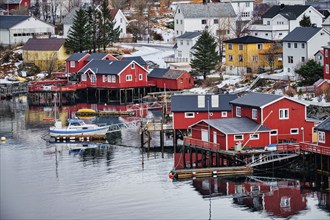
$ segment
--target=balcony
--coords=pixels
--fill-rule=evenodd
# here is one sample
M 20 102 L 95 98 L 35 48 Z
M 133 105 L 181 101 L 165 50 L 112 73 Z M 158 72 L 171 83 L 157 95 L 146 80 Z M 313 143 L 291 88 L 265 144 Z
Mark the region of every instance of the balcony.
M 207 149 L 216 150 L 214 151 L 219 151 L 220 149 L 220 144 L 209 142 L 204 141 L 197 139 L 196 139 L 189 137 L 184 137 L 184 144 L 189 145 L 191 145 Z
M 177 63 L 188 62 L 186 63 L 190 62 L 189 58 L 179 57 L 177 57 L 177 58 L 172 55 L 173 56 L 165 57 L 164 58 L 164 62 L 167 63 Z

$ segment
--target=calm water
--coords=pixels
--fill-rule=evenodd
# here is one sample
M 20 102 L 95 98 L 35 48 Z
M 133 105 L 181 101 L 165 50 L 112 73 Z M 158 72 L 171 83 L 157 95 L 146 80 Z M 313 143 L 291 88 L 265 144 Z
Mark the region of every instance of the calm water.
M 282 218 L 307 219 L 330 219 L 329 201 L 330 195 L 301 186 L 315 184 L 306 181 L 302 182 L 296 179 L 277 179 L 261 177 L 235 178 L 211 178 L 180 181 L 174 181 L 168 178 L 168 173 L 173 167 L 173 153 L 165 153 L 163 157 L 160 152 L 143 153 L 139 147 L 138 134 L 128 132 L 124 133 L 120 136 L 132 146 L 110 146 L 97 151 L 91 151 L 81 155 L 70 153 L 69 149 L 73 144 L 50 144 L 42 139 L 49 126 L 49 122 L 39 119 L 50 114 L 46 108 L 35 109 L 17 101 L 0 101 L 0 136 L 6 136 L 8 141 L 0 144 L 1 197 L 1 219 L 231 219 L 259 219 Z M 147 116 L 152 117 L 153 112 L 148 112 Z

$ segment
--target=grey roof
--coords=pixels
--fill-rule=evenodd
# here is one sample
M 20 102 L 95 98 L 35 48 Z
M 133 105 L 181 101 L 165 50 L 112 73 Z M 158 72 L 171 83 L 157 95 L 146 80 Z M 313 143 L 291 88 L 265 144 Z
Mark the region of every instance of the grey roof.
M 106 60 L 92 60 L 84 67 L 80 70 L 79 69 L 78 73 L 83 73 L 87 70 L 90 69 L 96 74 L 115 75 L 117 75 L 128 66 L 131 62 L 132 61 Z
M 133 61 L 133 60 L 138 63 L 138 64 L 142 66 L 146 66 L 148 65 L 145 61 L 141 56 L 131 56 L 129 57 L 123 57 L 122 60 L 126 60 Z
M 208 111 L 212 112 L 219 111 L 231 111 L 231 107 L 230 102 L 231 101 L 237 98 L 237 94 L 217 94 L 219 102 L 219 106 L 217 107 L 212 107 L 211 100 L 211 94 L 206 94 L 208 95 L 203 95 L 201 96 L 205 96 L 205 107 L 202 108 L 198 108 L 198 96 L 200 95 L 173 95 L 171 98 L 171 111 L 174 112 L 204 112 Z M 209 99 L 209 104 L 210 102 L 209 109 L 207 105 Z
M 179 78 L 182 74 L 186 72 L 187 71 L 181 70 L 175 70 L 167 68 L 155 68 L 149 73 L 148 77 L 157 78 L 171 79 L 175 79 Z
M 105 56 L 109 55 L 106 53 L 94 53 L 90 54 L 90 55 L 86 60 L 86 61 L 97 60 L 102 60 Z
M 245 37 L 236 38 L 224 41 L 224 42 L 229 43 L 241 43 L 245 44 L 254 43 L 268 43 L 273 41 L 267 39 L 251 36 L 243 36 Z
M 315 130 L 324 131 L 330 131 L 330 117 L 329 117 L 322 122 L 316 127 L 315 126 Z
M 274 5 L 267 11 L 262 15 L 262 18 L 272 18 L 278 14 L 280 14 L 289 19 L 290 20 L 294 20 L 298 17 L 311 6 L 303 5 L 282 5 L 284 6 L 278 5 Z
M 267 127 L 263 125 L 260 126 L 259 124 L 248 118 L 244 117 L 242 118 L 229 118 L 215 119 L 203 120 L 204 122 L 226 134 L 238 134 L 256 132 L 270 131 L 271 130 Z
M 245 95 L 230 102 L 231 104 L 247 106 L 254 107 L 261 107 L 282 97 L 284 96 L 270 94 L 260 93 L 252 93 L 252 92 Z
M 201 32 L 185 32 L 185 33 L 177 37 L 177 39 L 192 39 L 199 36 L 200 34 L 201 36 Z
M 319 32 L 323 28 L 313 27 L 296 27 L 293 31 L 289 32 L 288 35 L 283 38 L 283 42 L 306 42 L 308 41 Z
M 7 15 L 3 15 L 5 16 L 0 16 L 0 29 L 8 29 L 20 23 L 25 20 L 29 19 L 32 16 L 17 16 Z
M 235 17 L 236 15 L 235 11 L 230 3 L 209 3 L 207 4 L 178 4 L 178 8 L 180 8 L 185 18 L 208 18 L 231 17 Z
M 76 53 L 72 54 L 68 59 L 67 57 L 66 61 L 78 61 L 88 54 L 89 53 Z

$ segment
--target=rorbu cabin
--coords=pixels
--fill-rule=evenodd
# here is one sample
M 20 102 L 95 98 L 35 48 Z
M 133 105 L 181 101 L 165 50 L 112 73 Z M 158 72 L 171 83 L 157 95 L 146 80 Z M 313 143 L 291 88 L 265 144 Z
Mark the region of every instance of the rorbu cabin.
M 232 105 L 232 113 L 235 118 L 246 117 L 256 122 L 256 123 L 264 125 L 271 129 L 271 143 L 296 142 L 312 142 L 314 122 L 313 120 L 307 118 L 307 113 L 306 104 L 294 99 L 284 96 L 260 93 L 252 93 L 252 92 L 230 102 Z
M 193 78 L 187 71 L 183 70 L 175 70 L 167 68 L 155 68 L 150 72 L 148 76 L 148 80 L 155 83 L 157 88 L 163 90 L 163 89 L 170 90 L 178 90 L 189 89 L 193 88 L 194 84 L 194 80 Z
M 147 70 L 134 61 L 105 60 L 91 60 L 85 67 L 81 69 L 78 73 L 80 77 L 80 83 L 87 85 L 87 87 L 116 89 L 123 88 L 127 88 L 146 87 L 148 83 L 147 80 Z
M 140 56 L 131 56 L 129 57 L 122 57 L 122 59 L 120 60 L 134 61 L 138 63 L 138 64 L 142 66 L 146 69 L 148 70 L 148 65 L 144 59 Z
M 82 68 L 86 65 L 85 60 L 91 55 L 87 53 L 75 53 L 70 56 L 70 57 L 66 59 L 66 72 L 69 73 L 76 73 Z
M 328 147 L 330 150 L 330 117 L 328 117 L 328 118 L 319 124 L 315 129 L 317 131 L 318 137 L 318 145 L 324 147 Z
M 171 110 L 173 114 L 173 129 L 182 129 L 186 130 L 189 126 L 198 122 L 205 119 L 232 118 L 231 107 L 229 102 L 237 98 L 237 94 L 219 94 L 213 95 L 209 94 L 203 95 L 180 94 L 171 96 Z
M 192 142 L 199 143 L 196 145 L 212 149 L 213 150 L 239 150 L 245 147 L 261 148 L 270 144 L 270 129 L 263 125 L 259 124 L 252 120 L 246 117 L 240 118 L 229 118 L 215 119 L 203 120 L 197 123 L 190 126 L 191 132 L 191 137 L 189 138 Z

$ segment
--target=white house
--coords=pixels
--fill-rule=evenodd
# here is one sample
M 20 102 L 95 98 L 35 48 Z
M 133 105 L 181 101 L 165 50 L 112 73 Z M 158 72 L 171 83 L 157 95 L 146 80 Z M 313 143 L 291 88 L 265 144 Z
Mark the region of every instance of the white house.
M 237 19 L 244 21 L 249 21 L 252 19 L 253 15 L 254 4 L 254 0 L 223 0 L 220 2 L 231 3 L 232 6 L 237 16 Z
M 29 40 L 27 39 L 37 36 L 39 37 L 52 35 L 55 34 L 55 27 L 52 25 L 31 16 L 16 16 L 7 15 L 3 16 L 0 16 L 0 45 L 7 46 L 12 45 L 23 44 Z
M 175 37 L 182 35 L 186 32 L 196 32 L 205 30 L 207 28 L 212 35 L 215 36 L 219 35 L 219 30 L 220 32 L 230 36 L 234 36 L 234 31 L 236 27 L 235 23 L 236 15 L 232 5 L 229 3 L 208 3 L 206 4 L 178 4 L 174 17 L 174 25 Z
M 280 40 L 284 38 L 289 32 L 296 28 L 300 26 L 299 22 L 301 21 L 304 15 L 308 16 L 310 19 L 312 24 L 317 27 L 322 27 L 322 20 L 324 16 L 318 11 L 314 7 L 305 5 L 274 5 L 267 11 L 262 15 L 263 24 L 251 25 L 250 29 L 251 35 L 271 40 Z
M 326 45 L 330 38 L 330 33 L 323 28 L 313 27 L 297 27 L 284 38 L 283 39 L 283 71 L 287 73 L 294 73 L 296 68 L 299 68 L 301 64 L 305 63 L 310 59 L 314 59 L 314 56 L 317 51 L 321 49 L 323 45 Z
M 328 16 L 327 19 L 325 19 L 322 25 L 324 28 L 330 32 L 330 16 Z
M 323 49 L 322 49 L 318 51 L 314 54 L 314 60 L 318 63 L 323 66 L 324 62 L 324 58 Z
M 120 35 L 119 38 L 126 38 L 127 36 L 127 29 L 128 21 L 124 14 L 123 13 L 120 9 L 111 9 L 110 11 L 111 15 L 115 22 L 115 26 L 113 27 L 115 28 L 119 27 L 120 31 Z

